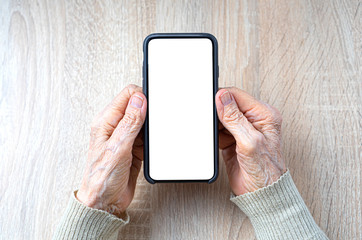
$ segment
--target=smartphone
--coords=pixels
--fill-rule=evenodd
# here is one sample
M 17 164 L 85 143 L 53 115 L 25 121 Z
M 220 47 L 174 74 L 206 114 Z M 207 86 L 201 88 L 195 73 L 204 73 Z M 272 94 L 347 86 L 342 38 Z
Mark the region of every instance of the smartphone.
M 215 103 L 215 96 L 218 89 L 218 44 L 216 39 L 213 35 L 206 33 L 156 33 L 146 37 L 143 44 L 144 59 L 143 64 L 143 90 L 148 102 L 148 106 L 144 129 L 144 175 L 149 183 L 165 182 L 214 182 L 218 175 L 218 121 Z

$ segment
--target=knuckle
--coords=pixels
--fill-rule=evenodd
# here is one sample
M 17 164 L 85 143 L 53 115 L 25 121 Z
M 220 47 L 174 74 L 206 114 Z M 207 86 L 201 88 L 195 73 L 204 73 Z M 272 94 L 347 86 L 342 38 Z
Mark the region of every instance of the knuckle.
M 129 84 L 125 87 L 124 87 L 120 94 L 126 96 L 130 96 L 135 92 L 139 91 L 139 89 L 140 87 L 134 84 Z
M 280 125 L 282 124 L 282 116 L 279 110 L 276 108 L 266 103 L 265 105 L 266 105 L 269 111 L 269 116 L 270 114 L 269 118 L 274 124 L 279 126 Z
M 139 111 L 134 111 L 130 113 L 125 115 L 124 117 L 124 121 L 128 123 L 130 125 L 136 125 L 140 123 L 140 116 Z
M 239 89 L 234 86 L 230 87 L 229 87 L 226 89 L 233 90 L 237 90 Z
M 281 115 L 274 117 L 275 119 L 274 124 L 275 128 L 279 133 L 281 130 L 281 128 L 283 120 L 281 116 Z
M 128 113 L 123 117 L 121 127 L 125 130 L 126 130 L 131 133 L 137 129 L 141 124 L 142 126 L 141 116 L 140 118 L 140 113 L 136 111 L 137 112 L 133 111 L 135 112 Z
M 248 142 L 244 144 L 243 144 L 242 148 L 242 152 L 246 155 L 249 156 L 254 154 L 256 149 L 256 147 L 251 143 L 253 142 Z
M 253 137 L 252 140 L 253 138 L 253 142 L 255 146 L 260 146 L 264 141 L 264 137 L 262 133 L 258 132 L 256 132 Z
M 277 109 L 274 110 L 276 110 L 273 114 L 272 121 L 275 128 L 278 132 L 280 132 L 283 119 L 282 120 L 282 115 L 280 113 Z
M 122 140 L 118 140 L 120 141 L 111 141 L 107 143 L 105 150 L 104 149 L 105 154 L 109 153 L 111 157 L 113 155 L 120 156 L 118 155 L 126 156 L 130 154 L 131 154 L 131 147 L 126 144 L 124 144 L 123 145 Z
M 110 141 L 110 142 L 107 143 L 105 148 L 104 151 L 105 155 L 107 153 L 113 154 L 116 153 L 117 149 L 116 145 L 115 143 Z
M 279 110 L 275 108 L 274 117 L 277 123 L 281 124 L 283 121 L 283 119 L 281 114 Z
M 257 152 L 261 145 L 263 144 L 264 140 L 264 135 L 259 132 L 255 132 L 257 133 L 253 133 L 253 134 L 248 140 L 243 143 L 243 152 L 247 155 L 252 155 L 256 152 Z
M 96 136 L 99 130 L 99 126 L 97 122 L 92 122 L 90 128 L 90 136 L 92 137 Z
M 130 96 L 134 93 L 137 92 L 142 92 L 142 88 L 139 86 L 134 84 L 130 84 L 125 87 L 125 91 L 127 91 Z
M 128 89 L 134 89 L 138 88 L 138 86 L 134 84 L 129 84 L 125 87 Z
M 223 120 L 226 122 L 235 122 L 241 119 L 242 116 L 241 113 L 238 108 L 233 107 L 229 107 L 225 109 L 224 112 Z

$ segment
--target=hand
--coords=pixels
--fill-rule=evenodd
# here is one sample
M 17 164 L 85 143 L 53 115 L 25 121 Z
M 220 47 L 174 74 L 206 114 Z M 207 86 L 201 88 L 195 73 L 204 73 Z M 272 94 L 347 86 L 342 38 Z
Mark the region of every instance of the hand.
M 281 152 L 281 131 L 282 117 L 278 110 L 271 106 L 257 100 L 242 90 L 235 88 L 228 88 L 219 90 L 215 97 L 217 110 L 221 124 L 219 124 L 219 146 L 222 150 L 222 153 L 232 191 L 235 195 L 239 195 L 259 189 L 269 185 L 277 180 L 286 170 L 285 164 Z
M 135 85 L 129 85 L 117 96 L 111 102 L 95 119 L 92 124 L 90 141 L 87 165 L 79 191 L 77 193 L 77 199 L 90 207 L 103 210 L 118 216 L 122 216 L 133 199 L 136 182 L 142 164 L 143 156 L 143 149 L 142 132 L 139 134 L 145 120 L 147 105 L 146 98 L 142 92 L 142 88 Z

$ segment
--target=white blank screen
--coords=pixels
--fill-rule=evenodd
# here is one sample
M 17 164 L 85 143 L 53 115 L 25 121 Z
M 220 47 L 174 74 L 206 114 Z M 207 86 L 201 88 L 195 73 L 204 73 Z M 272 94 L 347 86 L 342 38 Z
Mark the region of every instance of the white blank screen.
M 150 40 L 148 47 L 148 95 L 149 135 L 149 173 L 151 178 L 155 180 L 206 180 L 212 178 L 214 171 L 214 146 L 213 123 L 213 68 L 212 41 L 206 38 L 189 38 L 159 39 Z

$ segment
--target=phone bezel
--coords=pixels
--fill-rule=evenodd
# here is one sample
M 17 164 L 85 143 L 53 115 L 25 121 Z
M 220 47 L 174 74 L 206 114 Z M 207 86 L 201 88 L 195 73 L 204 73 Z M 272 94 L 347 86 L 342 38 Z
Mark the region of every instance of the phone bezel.
M 146 117 L 144 125 L 144 139 L 143 137 L 144 145 L 144 175 L 147 181 L 152 184 L 156 183 L 185 182 L 203 182 L 212 183 L 217 179 L 218 175 L 219 148 L 218 147 L 218 119 L 215 102 L 215 96 L 218 90 L 218 79 L 219 75 L 218 58 L 218 45 L 217 40 L 212 34 L 206 33 L 154 33 L 149 35 L 144 39 L 143 46 L 143 53 L 144 57 L 143 62 L 143 92 L 148 100 L 148 46 L 149 42 L 153 39 L 166 38 L 206 38 L 211 40 L 213 48 L 213 113 L 214 142 L 214 174 L 212 178 L 203 180 L 198 179 L 194 180 L 186 179 L 188 180 L 156 180 L 151 178 L 149 174 L 149 136 L 148 113 L 148 109 L 147 112 Z

